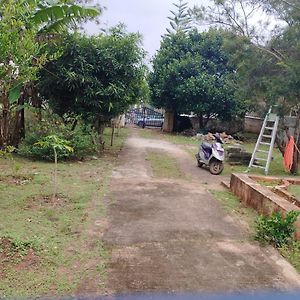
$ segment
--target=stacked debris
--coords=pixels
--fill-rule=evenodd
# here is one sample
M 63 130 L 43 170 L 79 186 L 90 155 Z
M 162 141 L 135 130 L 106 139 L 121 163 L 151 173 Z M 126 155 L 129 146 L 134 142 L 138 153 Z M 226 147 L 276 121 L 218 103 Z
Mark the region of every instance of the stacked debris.
M 230 135 L 228 135 L 224 132 L 220 133 L 218 133 L 226 145 L 227 144 L 235 144 L 239 145 L 241 142 L 237 140 L 236 140 Z M 211 142 L 215 141 L 215 135 L 209 132 L 210 133 L 204 134 L 197 134 L 197 139 L 202 140 L 207 142 Z
M 252 155 L 252 153 L 246 151 L 242 146 L 243 142 L 239 140 L 234 139 L 231 135 L 226 134 L 226 132 L 221 132 L 223 133 L 219 133 L 220 136 L 224 142 L 224 143 L 228 145 L 226 148 L 226 160 L 232 165 L 248 165 L 251 159 Z M 208 134 L 197 134 L 196 138 L 199 140 L 204 141 L 211 143 L 212 143 L 216 140 L 215 136 L 211 133 L 206 133 Z
M 227 155 L 226 156 L 227 161 L 232 165 L 249 165 L 252 155 L 252 153 L 248 152 L 244 149 L 241 147 L 234 146 L 232 147 L 228 147 L 226 150 Z

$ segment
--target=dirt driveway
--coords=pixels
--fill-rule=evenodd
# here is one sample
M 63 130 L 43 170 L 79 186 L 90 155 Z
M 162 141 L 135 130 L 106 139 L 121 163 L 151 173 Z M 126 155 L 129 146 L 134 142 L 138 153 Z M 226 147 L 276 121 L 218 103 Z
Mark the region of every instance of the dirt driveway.
M 177 146 L 162 140 L 140 138 L 137 134 L 138 129 L 134 129 L 120 155 L 120 165 L 114 172 L 109 194 L 107 194 L 109 222 L 103 237 L 105 245 L 111 249 L 112 255 L 108 268 L 108 293 L 161 292 L 226 292 L 267 289 L 288 290 L 300 287 L 299 274 L 272 248 L 262 248 L 252 241 L 246 228 L 237 220 L 226 213 L 208 191 L 209 189 L 220 188 L 219 182 L 221 177 L 212 176 L 207 171 L 198 168 L 190 155 Z M 153 177 L 151 167 L 145 159 L 146 151 L 153 148 L 167 151 L 174 156 L 188 179 L 182 180 L 158 179 Z

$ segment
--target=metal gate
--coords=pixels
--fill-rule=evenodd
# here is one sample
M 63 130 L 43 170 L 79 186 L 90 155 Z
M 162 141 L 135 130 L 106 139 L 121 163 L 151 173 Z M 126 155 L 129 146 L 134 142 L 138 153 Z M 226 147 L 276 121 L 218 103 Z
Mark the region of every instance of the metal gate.
M 137 125 L 143 128 L 147 126 L 152 127 L 161 127 L 163 126 L 164 118 L 163 114 L 162 114 L 151 108 L 147 107 L 143 106 L 145 107 L 136 108 L 129 110 L 126 114 L 126 123 L 133 124 Z

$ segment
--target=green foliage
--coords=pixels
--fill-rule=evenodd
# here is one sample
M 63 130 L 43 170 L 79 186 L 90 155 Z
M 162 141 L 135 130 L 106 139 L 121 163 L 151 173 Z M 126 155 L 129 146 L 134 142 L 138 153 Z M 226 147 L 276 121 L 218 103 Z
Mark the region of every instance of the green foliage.
M 191 25 L 191 18 L 188 11 L 188 4 L 187 2 L 183 2 L 183 0 L 179 0 L 179 4 L 173 3 L 173 4 L 177 9 L 177 11 L 175 12 L 171 10 L 172 17 L 169 17 L 171 29 L 166 28 L 169 35 L 170 35 L 174 33 L 181 32 L 187 32 L 192 28 Z
M 65 41 L 66 46 L 63 55 L 57 60 L 46 65 L 47 71 L 40 72 L 39 88 L 42 95 L 50 104 L 54 111 L 61 116 L 76 114 L 78 116 L 83 118 L 86 123 L 94 125 L 97 122 L 107 121 L 111 118 L 127 110 L 130 105 L 135 103 L 142 97 L 140 88 L 145 82 L 145 68 L 142 61 L 144 53 L 140 46 L 140 39 L 138 35 L 126 33 L 122 27 L 118 27 L 111 30 L 107 35 L 103 34 L 92 37 L 87 37 L 79 35 L 67 37 Z
M 99 8 L 93 7 L 85 7 L 80 5 L 74 4 L 74 1 L 50 0 L 43 1 L 37 0 L 33 0 L 37 5 L 36 11 L 32 14 L 31 21 L 37 26 L 41 27 L 40 32 L 60 32 L 71 26 L 75 26 L 77 21 L 94 18 L 100 15 L 101 11 Z M 30 1 L 26 0 L 25 3 L 27 3 Z
M 256 221 L 256 228 L 257 232 L 255 238 L 260 242 L 264 244 L 271 244 L 277 247 L 281 247 L 288 244 L 293 240 L 294 236 L 295 229 L 294 224 L 298 217 L 300 213 L 296 211 L 289 211 L 284 218 L 279 212 L 277 212 L 272 214 L 272 216 L 260 216 Z
M 214 116 L 223 119 L 229 119 L 244 114 L 244 104 L 235 92 L 237 82 L 235 67 L 229 62 L 229 54 L 224 47 L 224 33 L 212 30 L 206 33 L 200 33 L 193 29 L 188 35 L 181 32 L 164 38 L 162 42 L 161 47 L 153 61 L 153 71 L 150 75 L 149 86 L 150 84 L 151 96 L 153 105 L 171 110 L 178 113 L 189 113 L 192 111 L 200 117 L 205 117 L 208 119 Z
M 23 82 L 34 79 L 41 62 L 44 61 L 44 57 L 39 57 L 37 64 L 32 64 L 32 58 L 37 57 L 42 46 L 36 39 L 37 29 L 28 25 L 28 16 L 33 8 L 33 5 L 24 6 L 21 1 L 8 0 L 2 2 L 0 8 L 1 21 L 0 25 L 0 93 L 3 95 L 8 92 L 13 88 L 23 84 Z
M 12 159 L 12 153 L 16 150 L 15 147 L 11 146 L 7 146 L 2 149 L 0 149 L 0 158 L 8 158 Z
M 45 116 L 40 123 L 33 122 L 26 132 L 26 136 L 21 143 L 18 150 L 18 154 L 22 156 L 38 159 L 53 161 L 54 157 L 53 153 L 53 149 L 50 145 L 46 147 L 39 147 L 35 144 L 40 140 L 48 136 L 56 134 L 60 138 L 68 141 L 68 145 L 72 147 L 75 151 L 70 152 L 65 149 L 63 149 L 57 153 L 59 160 L 64 159 L 77 159 L 96 152 L 96 145 L 94 145 L 91 136 L 91 134 L 86 127 L 79 123 L 74 130 L 71 130 L 71 126 L 63 124 L 60 119 L 52 115 L 53 116 Z
M 296 268 L 299 273 L 300 271 L 300 242 L 298 241 L 294 241 L 288 245 L 284 245 L 281 249 L 280 247 L 280 252 L 282 255 L 284 257 Z
M 49 148 L 49 147 L 58 151 L 58 152 L 65 151 L 70 152 L 74 152 L 74 149 L 70 146 L 68 141 L 61 138 L 56 135 L 51 135 L 47 136 L 35 143 L 34 145 L 39 147 L 42 148 Z
M 12 256 L 15 254 L 22 256 L 26 255 L 29 249 L 38 250 L 40 249 L 40 245 L 36 238 L 35 239 L 25 240 L 18 236 L 13 236 L 15 237 L 5 235 L 4 236 L 0 238 L 0 252 L 5 251 L 9 251 L 5 254 L 8 256 Z M 9 249 L 4 249 L 7 244 L 8 248 Z

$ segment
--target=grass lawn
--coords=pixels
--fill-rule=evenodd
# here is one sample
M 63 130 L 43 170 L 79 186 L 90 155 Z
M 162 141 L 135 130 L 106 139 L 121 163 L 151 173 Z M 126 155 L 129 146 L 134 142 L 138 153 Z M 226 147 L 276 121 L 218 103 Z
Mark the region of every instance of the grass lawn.
M 0 159 L 1 176 L 0 181 L 0 210 L 2 217 L 0 223 L 0 297 L 31 297 L 43 295 L 69 295 L 80 292 L 91 277 L 96 283 L 99 290 L 104 287 L 106 274 L 106 263 L 110 253 L 103 247 L 100 239 L 90 234 L 95 222 L 104 222 L 106 214 L 102 199 L 107 189 L 111 172 L 116 160 L 116 155 L 119 151 L 127 134 L 127 129 L 121 131 L 120 136 L 115 138 L 115 143 L 113 147 L 106 146 L 107 150 L 101 158 L 79 162 L 60 162 L 58 168 L 58 199 L 51 200 L 53 163 L 48 162 L 32 161 L 16 156 L 12 159 Z M 110 133 L 107 129 L 104 137 L 109 146 Z
M 150 163 L 155 178 L 182 178 L 185 176 L 184 175 L 180 170 L 175 159 L 170 155 L 167 152 L 159 151 L 152 150 L 147 152 L 146 160 Z
M 180 145 L 185 148 L 185 150 L 189 152 L 193 158 L 198 149 L 201 141 L 200 141 L 193 137 L 189 137 L 177 134 L 173 134 L 163 133 L 159 131 L 151 129 L 142 129 L 138 131 L 141 137 L 148 138 L 162 138 L 170 142 L 175 144 Z M 283 160 L 282 156 L 280 152 L 277 148 L 274 148 L 273 153 L 273 158 L 270 165 L 269 176 L 291 176 L 291 174 L 285 171 L 283 165 Z M 228 176 L 232 173 L 237 172 L 244 172 L 247 170 L 247 166 L 231 165 L 225 161 L 225 167 L 222 173 L 223 176 Z M 251 134 L 249 137 L 249 142 L 245 142 L 241 145 L 245 150 L 252 153 L 254 149 L 256 141 Z M 257 174 L 264 175 L 264 169 L 252 168 L 249 173 L 252 174 Z M 224 147 L 225 149 L 231 146 L 230 144 L 225 144 Z
M 288 187 L 288 191 L 297 198 L 300 199 L 300 185 L 291 185 Z

